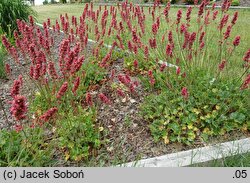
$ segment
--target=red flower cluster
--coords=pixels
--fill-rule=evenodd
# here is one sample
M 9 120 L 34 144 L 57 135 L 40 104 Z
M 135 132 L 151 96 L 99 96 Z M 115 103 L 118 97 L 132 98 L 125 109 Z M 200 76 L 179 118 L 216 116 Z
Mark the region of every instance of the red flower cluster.
M 11 68 L 9 64 L 5 64 L 5 72 L 9 75 L 11 75 Z
M 233 44 L 235 47 L 239 45 L 240 43 L 240 36 L 236 36 L 233 42 Z
M 90 93 L 86 93 L 86 103 L 90 106 L 94 105 L 93 104 L 92 97 Z
M 13 85 L 11 89 L 11 95 L 14 99 L 15 96 L 20 94 L 20 89 L 22 85 L 22 79 L 20 77 L 16 80 L 15 80 Z
M 220 71 L 222 71 L 224 69 L 226 62 L 226 60 L 224 60 L 218 65 L 220 66 L 218 66 Z
M 62 86 L 60 88 L 56 96 L 57 99 L 59 99 L 66 93 L 68 86 L 68 82 L 64 82 Z
M 104 103 L 110 105 L 111 103 L 110 99 L 102 93 L 101 93 L 98 95 L 100 100 Z
M 241 86 L 241 90 L 246 89 L 249 87 L 250 83 L 250 74 L 248 74 L 243 83 Z
M 224 34 L 224 39 L 228 39 L 230 35 L 232 27 L 230 24 L 227 28 L 225 33 Z
M 182 17 L 182 10 L 180 8 L 177 13 L 176 25 L 177 24 L 179 24 Z
M 232 21 L 231 22 L 233 26 L 236 22 L 238 18 L 238 13 L 237 10 L 234 14 Z
M 245 56 L 243 58 L 244 61 L 248 63 L 249 61 L 250 63 L 250 48 L 245 54 Z
M 54 107 L 52 108 L 47 111 L 41 116 L 40 117 L 39 119 L 44 122 L 50 121 L 48 120 L 51 119 L 53 116 L 58 110 L 58 108 L 56 107 Z
M 189 96 L 189 95 L 188 91 L 186 87 L 183 87 L 181 91 L 181 94 L 185 100 L 187 100 Z
M 117 90 L 117 94 L 122 97 L 125 97 L 125 95 L 123 91 L 121 90 L 123 89 L 118 88 Z
M 17 120 L 18 120 L 18 121 L 26 118 L 27 107 L 26 100 L 27 100 L 26 97 L 20 95 L 16 95 L 13 100 L 11 104 L 11 106 L 10 110 L 13 117 Z
M 72 90 L 73 93 L 76 94 L 76 92 L 80 84 L 80 77 L 77 77 L 74 82 L 74 84 Z

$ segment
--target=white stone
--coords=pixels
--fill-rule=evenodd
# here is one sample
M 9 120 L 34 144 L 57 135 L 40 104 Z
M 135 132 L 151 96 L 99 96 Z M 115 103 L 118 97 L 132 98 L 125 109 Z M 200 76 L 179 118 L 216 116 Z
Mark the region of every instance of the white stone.
M 131 166 L 140 167 L 176 167 L 187 166 L 192 164 L 201 163 L 213 160 L 231 156 L 233 155 L 245 153 L 250 152 L 250 138 L 240 140 L 232 141 L 214 145 L 199 148 L 193 149 L 187 151 L 183 151 L 152 158 L 137 161 L 123 164 L 118 166 L 127 167 L 133 167 Z

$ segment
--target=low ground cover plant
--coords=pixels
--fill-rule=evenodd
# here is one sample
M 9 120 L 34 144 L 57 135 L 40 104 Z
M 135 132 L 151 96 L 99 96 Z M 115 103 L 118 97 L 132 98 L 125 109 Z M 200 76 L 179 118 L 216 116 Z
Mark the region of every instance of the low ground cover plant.
M 237 22 L 238 11 L 232 15 L 228 13 L 230 2 L 225 0 L 221 9 L 207 8 L 209 1 L 202 1 L 199 7 L 189 7 L 185 11 L 181 9 L 177 11 L 176 17 L 169 17 L 171 9 L 170 2 L 163 8 L 156 2 L 152 7 L 146 8 L 140 7 L 126 1 L 116 6 L 101 6 L 94 8 L 93 4 L 86 4 L 82 14 L 79 18 L 73 16 L 61 15 L 54 25 L 50 19 L 44 22 L 42 28 L 36 25 L 31 15 L 28 22 L 17 20 L 18 29 L 14 31 L 15 43 L 13 47 L 6 37 L 2 36 L 2 42 L 8 52 L 13 58 L 18 66 L 28 65 L 28 70 L 13 81 L 13 86 L 10 92 L 12 97 L 10 110 L 15 122 L 15 131 L 1 130 L 3 137 L 1 143 L 1 166 L 13 165 L 38 165 L 33 161 L 38 158 L 40 165 L 48 165 L 48 158 L 60 161 L 85 162 L 97 155 L 97 150 L 103 147 L 108 140 L 104 137 L 106 132 L 104 127 L 97 120 L 98 114 L 104 107 L 110 107 L 116 98 L 125 98 L 136 95 L 141 86 L 145 89 L 145 99 L 140 108 L 141 115 L 149 124 L 150 131 L 156 142 L 161 140 L 166 144 L 180 142 L 189 145 L 198 140 L 206 141 L 209 137 L 221 135 L 233 131 L 239 131 L 246 132 L 250 130 L 249 118 L 249 71 L 250 49 L 244 51 L 245 55 L 235 56 L 241 40 L 241 36 L 231 37 L 231 32 Z M 116 73 L 113 65 L 118 65 L 120 58 L 123 62 L 123 73 Z M 32 94 L 26 97 L 22 92 L 23 85 L 29 85 Z M 5 66 L 8 76 L 12 75 L 10 66 L 7 62 Z M 13 152 L 8 150 L 17 140 L 19 144 Z M 94 43 L 89 46 L 89 38 L 93 39 Z M 6 140 L 12 135 L 12 142 Z M 33 142 L 35 137 L 39 140 Z M 109 42 L 111 46 L 104 44 Z

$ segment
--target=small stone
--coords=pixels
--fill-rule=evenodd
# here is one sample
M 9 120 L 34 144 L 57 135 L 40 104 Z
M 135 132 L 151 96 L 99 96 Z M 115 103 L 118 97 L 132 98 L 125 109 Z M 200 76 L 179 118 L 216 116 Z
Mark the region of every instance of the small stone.
M 137 101 L 133 99 L 130 99 L 131 104 L 132 103 L 135 103 Z
M 112 118 L 111 121 L 114 122 L 116 121 L 116 118 Z
M 139 124 L 133 123 L 133 128 L 136 128 L 138 125 Z
M 107 151 L 112 152 L 114 149 L 114 147 L 107 147 Z

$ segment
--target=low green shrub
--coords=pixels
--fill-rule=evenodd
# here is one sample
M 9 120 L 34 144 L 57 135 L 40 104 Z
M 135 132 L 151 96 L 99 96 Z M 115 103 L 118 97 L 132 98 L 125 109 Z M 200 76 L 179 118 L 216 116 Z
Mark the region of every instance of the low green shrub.
M 47 137 L 41 135 L 43 129 L 39 128 L 28 128 L 24 130 L 26 131 L 18 132 L 12 130 L 8 130 L 4 129 L 0 130 L 0 167 L 13 166 L 25 166 L 23 167 L 32 166 L 47 166 L 53 164 L 54 160 L 52 159 L 53 155 L 53 150 L 50 148 L 53 146 L 53 142 L 46 142 Z
M 93 151 L 100 147 L 99 129 L 94 125 L 96 114 L 95 110 L 85 110 L 80 107 L 79 106 L 78 111 L 72 111 L 67 114 L 67 118 L 60 120 L 58 120 L 57 125 L 57 131 L 59 143 L 59 148 L 63 150 L 65 156 L 65 160 L 69 159 L 74 161 L 78 161 L 86 159 L 93 153 Z M 78 115 L 73 114 L 77 113 Z
M 240 4 L 240 0 L 232 0 L 231 5 L 234 6 L 239 6 Z
M 9 32 L 13 33 L 14 30 L 18 28 L 17 27 L 16 20 L 18 19 L 28 21 L 28 19 L 30 15 L 34 15 L 36 14 L 33 9 L 22 0 L 1 0 L 0 3 L 0 23 L 2 28 L 4 32 L 8 33 Z
M 212 82 L 212 78 L 205 80 L 201 80 L 191 81 L 193 82 L 188 95 L 188 100 L 185 100 L 181 94 L 178 85 L 173 86 L 173 90 L 168 89 L 162 90 L 159 95 L 152 94 L 147 98 L 142 106 L 142 115 L 147 120 L 151 122 L 150 129 L 155 141 L 164 140 L 166 144 L 173 142 L 179 142 L 187 144 L 193 143 L 196 140 L 201 138 L 205 141 L 211 136 L 223 135 L 228 132 L 239 129 L 243 131 L 246 131 L 250 129 L 250 118 L 248 113 L 249 105 L 246 99 L 250 97 L 248 90 L 240 90 L 235 81 L 227 82 L 220 80 L 216 80 Z
M 43 3 L 43 5 L 45 5 L 49 3 L 48 0 L 45 0 Z

